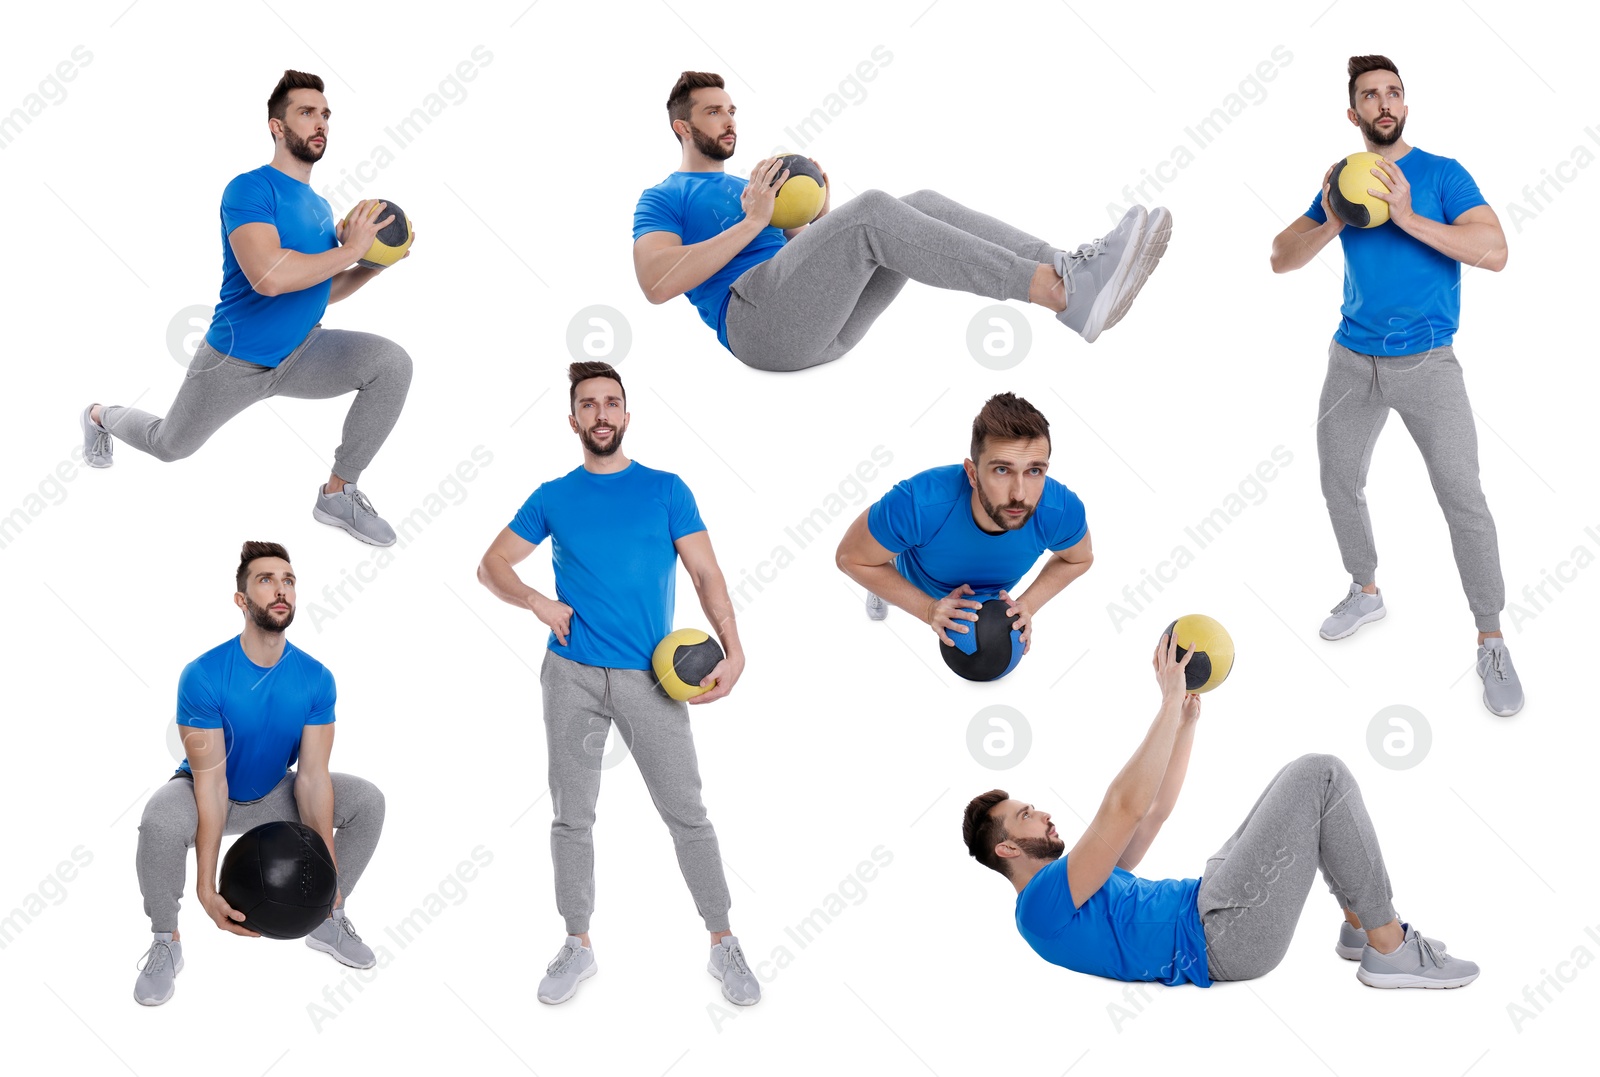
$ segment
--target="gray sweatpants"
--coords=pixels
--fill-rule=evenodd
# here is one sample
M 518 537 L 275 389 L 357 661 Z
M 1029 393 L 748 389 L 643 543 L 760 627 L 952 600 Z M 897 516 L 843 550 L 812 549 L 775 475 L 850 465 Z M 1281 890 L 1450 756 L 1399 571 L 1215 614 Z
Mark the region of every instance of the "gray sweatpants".
M 1475 422 L 1459 364 L 1450 345 L 1411 355 L 1392 357 L 1357 354 L 1335 341 L 1330 345 L 1329 366 L 1318 410 L 1317 439 L 1323 493 L 1346 571 L 1362 586 L 1373 582 L 1378 558 L 1364 491 L 1373 450 L 1391 410 L 1398 411 L 1423 457 L 1437 500 L 1446 518 L 1459 575 L 1479 631 L 1497 631 L 1505 597 L 1495 526 L 1480 483 Z
M 1340 758 L 1313 753 L 1299 758 L 1280 769 L 1240 826 L 1207 863 L 1196 900 L 1206 939 L 1209 973 L 1212 980 L 1227 981 L 1255 978 L 1275 969 L 1285 955 L 1318 868 L 1342 908 L 1353 909 L 1364 927 L 1377 927 L 1395 920 L 1391 887 L 1373 826 L 1353 776 Z
M 1040 264 L 1051 264 L 1058 249 L 999 220 L 971 210 L 929 189 L 898 198 L 879 190 L 867 190 L 809 226 L 770 259 L 734 280 L 726 319 L 729 348 L 745 364 L 768 371 L 791 371 L 831 362 L 855 346 L 909 280 L 997 299 L 1027 300 L 1032 277 Z
M 165 783 L 147 800 L 140 823 L 136 862 L 139 884 L 153 933 L 171 932 L 176 928 L 180 902 L 186 887 L 188 851 L 194 847 L 199 818 L 192 779 L 180 774 Z M 333 786 L 334 855 L 338 866 L 338 881 L 343 899 L 348 899 L 376 849 L 385 817 L 385 800 L 378 788 L 366 779 L 343 773 L 330 773 Z M 250 802 L 229 801 L 223 834 L 236 835 L 272 821 L 301 821 L 294 795 L 295 772 L 291 771 L 264 797 Z
M 680 868 L 697 909 L 709 932 L 728 931 L 731 900 L 723 871 L 717 837 L 704 808 L 687 704 L 667 697 L 650 671 L 605 668 L 578 663 L 547 650 L 540 672 L 548 753 L 548 771 L 554 816 L 550 833 L 557 905 L 570 935 L 588 932 L 595 899 L 593 833 L 607 736 L 615 723 L 674 842 Z
M 355 483 L 380 449 L 401 414 L 411 380 L 413 363 L 405 350 L 383 337 L 361 332 L 322 329 L 319 324 L 277 367 L 261 366 L 221 354 L 202 340 L 173 404 L 164 418 L 135 408 L 109 405 L 102 409 L 102 424 L 116 439 L 166 462 L 189 457 L 222 425 L 254 403 L 276 396 L 311 399 L 330 398 L 357 391 L 343 425 L 343 439 L 336 451 L 332 470 L 343 480 Z

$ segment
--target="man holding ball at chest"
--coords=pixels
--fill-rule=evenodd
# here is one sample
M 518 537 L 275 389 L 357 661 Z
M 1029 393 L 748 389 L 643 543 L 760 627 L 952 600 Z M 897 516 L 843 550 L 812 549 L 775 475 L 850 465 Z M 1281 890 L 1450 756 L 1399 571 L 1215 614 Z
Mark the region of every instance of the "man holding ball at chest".
M 1345 263 L 1343 315 L 1330 348 L 1328 371 L 1318 408 L 1317 439 L 1323 493 L 1346 570 L 1353 582 L 1319 630 L 1323 639 L 1340 640 L 1387 613 L 1375 579 L 1377 553 L 1364 490 L 1373 450 L 1391 410 L 1398 411 L 1424 458 L 1437 499 L 1446 517 L 1458 572 L 1478 631 L 1477 672 L 1484 682 L 1483 703 L 1495 715 L 1512 716 L 1523 706 L 1523 690 L 1498 624 L 1505 600 L 1496 529 L 1481 487 L 1474 416 L 1452 343 L 1460 319 L 1462 264 L 1499 272 L 1507 261 L 1506 239 L 1495 213 L 1460 163 L 1410 146 L 1402 139 L 1408 114 L 1404 86 L 1393 61 L 1377 54 L 1349 58 L 1349 121 L 1361 130 L 1367 150 L 1380 158 L 1368 181 L 1342 187 L 1387 209 L 1387 222 L 1355 228 L 1337 215 L 1341 199 L 1331 167 L 1309 209 L 1273 240 L 1271 266 L 1279 273 L 1301 268 L 1337 236 L 1342 245 Z

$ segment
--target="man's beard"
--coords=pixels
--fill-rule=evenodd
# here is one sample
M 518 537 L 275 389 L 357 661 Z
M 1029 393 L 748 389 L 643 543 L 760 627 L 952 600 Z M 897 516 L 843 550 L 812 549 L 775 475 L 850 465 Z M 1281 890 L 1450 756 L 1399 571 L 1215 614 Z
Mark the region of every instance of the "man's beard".
M 316 164 L 326 151 L 326 136 L 313 136 L 324 138 L 323 146 L 319 148 L 310 147 L 309 140 L 299 138 L 294 132 L 285 127 L 284 132 L 285 148 L 297 159 L 308 164 Z
M 733 155 L 737 142 L 736 136 L 733 144 L 725 147 L 719 140 L 721 136 L 714 137 L 704 134 L 696 128 L 691 128 L 691 132 L 696 149 L 706 157 L 716 160 L 727 160 Z
M 1009 502 L 1003 506 L 997 506 L 990 502 L 979 483 L 977 490 L 980 504 L 996 525 L 1006 530 L 1016 530 L 1025 525 L 1031 518 L 1037 508 L 1037 504 L 1029 506 L 1024 502 Z M 1026 508 L 1028 512 L 1018 521 L 1013 523 L 1002 515 L 1002 510 L 1009 508 Z
M 1386 132 L 1377 126 L 1374 120 L 1371 124 L 1363 119 L 1360 124 L 1362 132 L 1369 142 L 1375 145 L 1386 146 L 1392 145 L 1400 139 L 1404 129 L 1404 120 L 1389 113 L 1389 117 L 1395 121 L 1394 126 Z
M 1065 854 L 1066 846 L 1064 839 L 1047 837 L 1038 838 L 1013 837 L 1009 839 L 1015 844 L 1029 857 L 1039 860 L 1056 860 Z
M 280 623 L 269 608 L 256 605 L 246 594 L 246 601 L 247 609 L 255 626 L 265 632 L 281 634 L 292 622 L 294 617 L 294 610 L 291 606 L 288 614 Z
M 608 443 L 602 445 L 593 439 L 592 429 L 580 431 L 580 437 L 583 445 L 591 454 L 604 457 L 614 454 L 621 446 L 624 430 L 622 426 L 611 426 L 611 437 Z

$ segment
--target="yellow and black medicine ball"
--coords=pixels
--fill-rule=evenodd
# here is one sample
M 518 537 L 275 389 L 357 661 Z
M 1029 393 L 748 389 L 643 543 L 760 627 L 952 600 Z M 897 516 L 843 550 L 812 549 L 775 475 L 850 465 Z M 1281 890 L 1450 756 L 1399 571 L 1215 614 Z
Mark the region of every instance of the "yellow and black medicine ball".
M 372 245 L 358 263 L 362 267 L 382 269 L 392 265 L 406 254 L 415 236 L 406 213 L 396 204 L 390 201 L 380 212 L 376 200 L 367 211 L 380 219 L 393 215 L 394 220 L 379 230 Z M 347 226 L 354 207 L 344 219 Z
M 1173 635 L 1177 643 L 1176 657 L 1181 660 L 1190 650 L 1194 652 L 1186 668 L 1186 687 L 1188 692 L 1203 693 L 1212 690 L 1227 678 L 1234 664 L 1235 654 L 1234 642 L 1225 628 L 1213 618 L 1198 614 L 1190 614 L 1179 618 L 1167 626 L 1162 636 Z
M 771 225 L 783 229 L 795 228 L 811 223 L 822 209 L 827 193 L 824 179 L 820 170 L 809 158 L 799 154 L 782 155 L 779 172 L 786 168 L 790 174 L 777 193 Z
M 1389 220 L 1389 207 L 1386 202 L 1368 193 L 1368 189 L 1378 189 L 1388 193 L 1390 187 L 1381 179 L 1382 169 L 1376 177 L 1371 173 L 1381 159 L 1378 154 L 1364 151 L 1352 154 L 1336 165 L 1330 178 L 1329 203 L 1335 213 L 1345 224 L 1360 228 L 1376 228 Z
M 657 645 L 652 654 L 652 666 L 661 686 L 673 700 L 684 701 L 707 692 L 716 684 L 702 688 L 699 683 L 714 670 L 725 656 L 720 644 L 701 629 L 686 628 L 673 631 Z

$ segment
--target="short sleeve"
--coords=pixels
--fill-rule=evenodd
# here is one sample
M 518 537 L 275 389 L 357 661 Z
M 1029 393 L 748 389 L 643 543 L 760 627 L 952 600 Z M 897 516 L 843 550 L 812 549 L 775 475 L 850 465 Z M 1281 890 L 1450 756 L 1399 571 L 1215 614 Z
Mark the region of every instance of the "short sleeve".
M 230 234 L 241 225 L 252 223 L 263 223 L 276 224 L 276 201 L 274 192 L 269 181 L 253 173 L 245 173 L 234 178 L 225 189 L 222 200 L 221 215 L 225 232 Z
M 1070 548 L 1080 542 L 1088 532 L 1085 509 L 1082 502 L 1074 492 L 1062 485 L 1063 505 L 1051 531 L 1047 536 L 1047 549 L 1057 552 Z
M 635 211 L 633 229 L 633 237 L 635 241 L 647 233 L 658 231 L 669 232 L 683 237 L 683 223 L 679 214 L 672 205 L 672 198 L 661 186 L 646 189 L 641 195 Z
M 923 541 L 911 480 L 907 479 L 900 482 L 868 509 L 868 529 L 874 539 L 887 550 L 895 554 L 922 545 Z
M 318 663 L 317 674 L 314 678 L 307 715 L 303 725 L 314 725 L 331 724 L 335 722 L 336 684 L 331 671 Z
M 530 495 L 508 526 L 518 536 L 535 545 L 539 544 L 549 537 L 550 531 L 546 520 L 543 502 L 543 485 Z
M 673 474 L 668 505 L 670 538 L 674 542 L 685 536 L 706 530 L 695 501 L 692 492 L 679 476 Z
M 177 724 L 190 727 L 215 729 L 223 727 L 223 718 L 220 699 L 213 681 L 197 660 L 188 664 L 180 675 L 176 719 Z
M 1304 216 L 1314 220 L 1318 225 L 1326 223 L 1327 217 L 1322 207 L 1322 192 L 1319 188 Z
M 1473 178 L 1460 163 L 1452 159 L 1447 161 L 1440 174 L 1440 199 L 1445 223 L 1452 223 L 1462 214 L 1478 206 L 1487 204 Z

